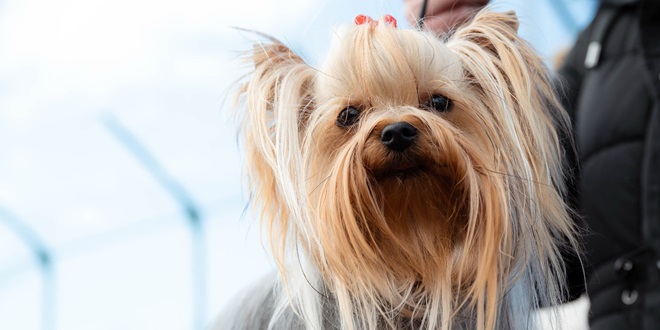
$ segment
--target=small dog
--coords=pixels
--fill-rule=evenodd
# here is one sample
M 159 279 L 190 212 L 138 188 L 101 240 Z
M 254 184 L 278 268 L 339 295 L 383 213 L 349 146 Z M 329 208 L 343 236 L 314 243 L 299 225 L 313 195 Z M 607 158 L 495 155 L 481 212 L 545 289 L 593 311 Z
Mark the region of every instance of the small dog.
M 390 15 L 377 22 L 363 15 L 338 35 L 322 68 L 314 69 L 283 44 L 274 39 L 256 46 L 249 57 L 255 68 L 240 87 L 238 99 L 252 207 L 260 217 L 280 273 L 250 290 L 217 322 L 221 329 L 530 329 L 533 308 L 561 303 L 564 292 L 562 249 L 576 248 L 576 228 L 565 200 L 566 189 L 561 136 L 568 136 L 569 120 L 554 93 L 542 61 L 517 34 L 518 22 L 514 12 L 496 13 L 486 9 L 445 41 L 423 31 L 399 29 Z

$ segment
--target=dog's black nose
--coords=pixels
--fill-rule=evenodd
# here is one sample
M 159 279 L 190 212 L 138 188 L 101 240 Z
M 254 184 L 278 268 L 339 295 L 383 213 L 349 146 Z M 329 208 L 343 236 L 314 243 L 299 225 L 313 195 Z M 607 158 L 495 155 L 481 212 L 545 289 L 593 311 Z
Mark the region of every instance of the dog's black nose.
M 409 147 L 417 138 L 417 129 L 409 123 L 405 122 L 397 122 L 389 124 L 385 127 L 381 133 L 381 141 L 390 149 L 396 151 L 403 151 Z

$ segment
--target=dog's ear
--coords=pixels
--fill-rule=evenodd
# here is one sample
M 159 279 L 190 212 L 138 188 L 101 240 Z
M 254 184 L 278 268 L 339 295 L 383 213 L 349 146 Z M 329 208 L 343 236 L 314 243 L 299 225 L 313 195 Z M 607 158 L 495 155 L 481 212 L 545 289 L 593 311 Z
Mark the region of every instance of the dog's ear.
M 307 116 L 313 107 L 313 90 L 315 71 L 287 46 L 273 38 L 262 35 L 268 42 L 256 44 L 246 58 L 253 69 L 239 87 L 236 107 L 241 123 L 240 134 L 244 144 L 251 202 L 254 208 L 260 212 L 259 216 L 270 240 L 274 256 L 279 266 L 283 268 L 284 250 L 287 236 L 290 232 L 290 218 L 300 218 L 298 202 L 305 199 L 298 196 L 303 190 L 299 188 L 305 181 L 300 178 L 303 165 L 301 150 L 302 131 L 306 124 Z
M 501 104 L 504 110 L 519 114 L 521 119 L 531 119 L 551 122 L 556 119 L 547 119 L 548 113 L 563 117 L 561 106 L 552 87 L 548 69 L 532 47 L 517 34 L 519 23 L 515 13 L 511 11 L 501 13 L 493 12 L 486 8 L 479 12 L 469 24 L 458 29 L 446 45 L 457 54 L 463 64 L 465 78 L 476 91 L 480 93 L 485 104 L 490 107 Z
M 256 44 L 248 57 L 248 61 L 254 65 L 254 71 L 248 76 L 249 78 L 239 92 L 243 94 L 248 102 L 247 106 L 248 110 L 254 112 L 267 115 L 268 120 L 274 120 L 273 114 L 280 118 L 283 112 L 297 113 L 301 117 L 305 117 L 305 113 L 311 108 L 313 77 L 314 70 L 299 56 L 291 49 L 276 39 L 264 35 L 268 42 Z M 259 113 L 265 110 L 267 113 Z
M 465 26 L 466 30 L 475 32 L 480 28 L 487 27 L 492 29 L 504 31 L 516 34 L 519 27 L 519 22 L 515 11 L 511 10 L 503 12 L 494 12 L 486 9 L 477 13 L 471 22 Z
M 277 125 L 286 125 L 285 121 L 289 119 L 299 124 L 298 129 L 302 128 L 309 112 L 313 106 L 312 101 L 314 70 L 299 56 L 291 49 L 276 39 L 267 35 L 259 34 L 267 41 L 256 44 L 246 57 L 247 61 L 253 66 L 253 71 L 247 75 L 246 79 L 239 89 L 238 97 L 239 103 L 246 102 L 239 107 L 248 112 L 243 114 L 250 119 L 245 124 L 261 126 L 266 125 L 272 129 Z
M 470 23 L 458 29 L 447 45 L 460 44 L 466 42 L 478 47 L 489 52 L 496 57 L 500 57 L 500 53 L 506 52 L 511 43 L 520 44 L 522 40 L 517 35 L 519 24 L 517 17 L 514 11 L 498 12 L 493 12 L 488 9 L 484 9 L 476 14 Z
M 268 38 L 269 43 L 258 43 L 253 46 L 252 55 L 252 59 L 256 68 L 262 67 L 265 63 L 268 68 L 276 69 L 279 64 L 284 64 L 288 62 L 293 63 L 300 63 L 304 61 L 288 47 L 276 39 Z

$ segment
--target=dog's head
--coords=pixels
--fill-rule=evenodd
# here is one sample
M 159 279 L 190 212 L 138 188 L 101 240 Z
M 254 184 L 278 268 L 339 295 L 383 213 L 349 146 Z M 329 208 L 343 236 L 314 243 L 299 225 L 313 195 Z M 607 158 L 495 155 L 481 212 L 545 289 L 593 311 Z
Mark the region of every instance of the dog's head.
M 349 27 L 338 33 L 325 63 L 318 69 L 310 66 L 276 39 L 256 46 L 251 56 L 255 69 L 241 89 L 243 132 L 246 147 L 253 204 L 261 213 L 283 276 L 288 275 L 287 251 L 292 251 L 296 260 L 302 252 L 328 291 L 337 300 L 342 322 L 370 327 L 376 319 L 393 322 L 392 314 L 422 320 L 430 328 L 449 325 L 457 309 L 474 309 L 480 327 L 492 328 L 497 323 L 498 305 L 516 280 L 530 272 L 541 281 L 560 272 L 557 237 L 572 237 L 572 226 L 562 196 L 564 190 L 560 143 L 557 130 L 566 128 L 567 119 L 553 93 L 543 63 L 517 35 L 518 21 L 513 13 L 484 12 L 446 41 L 416 30 L 397 29 L 390 18 Z M 528 283 L 529 287 L 556 298 L 559 289 L 555 279 L 549 283 Z

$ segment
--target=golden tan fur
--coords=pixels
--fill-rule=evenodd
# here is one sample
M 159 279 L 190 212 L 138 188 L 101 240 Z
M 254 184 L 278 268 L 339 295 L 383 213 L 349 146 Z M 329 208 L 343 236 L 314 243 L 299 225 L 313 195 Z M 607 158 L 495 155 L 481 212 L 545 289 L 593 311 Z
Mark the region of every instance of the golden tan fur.
M 253 209 L 259 213 L 285 286 L 286 298 L 280 299 L 311 328 L 320 328 L 323 323 L 322 298 L 334 302 L 342 329 L 398 328 L 409 325 L 427 329 L 469 327 L 484 329 L 524 327 L 511 317 L 530 317 L 523 314 L 542 304 L 557 304 L 562 297 L 563 267 L 559 249 L 576 246 L 573 223 L 564 200 L 562 150 L 557 131 L 568 129 L 568 120 L 552 91 L 544 64 L 518 36 L 515 14 L 484 11 L 445 43 L 421 31 L 396 29 L 384 24 L 349 27 L 336 40 L 324 66 L 314 69 L 277 40 L 255 46 L 250 58 L 255 67 L 239 91 L 239 111 L 247 157 L 247 169 Z M 381 132 L 389 123 L 407 121 L 420 132 L 413 146 L 404 153 L 393 153 L 380 141 Z M 454 103 L 451 111 L 440 113 L 423 107 L 434 93 L 444 95 Z M 336 124 L 339 113 L 349 105 L 361 111 L 358 123 L 346 128 Z

